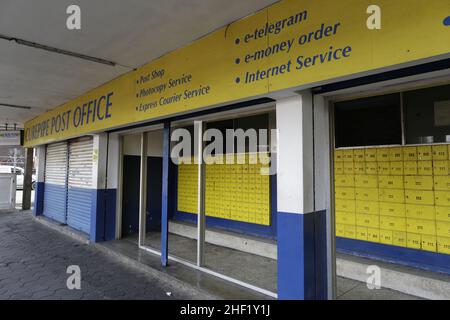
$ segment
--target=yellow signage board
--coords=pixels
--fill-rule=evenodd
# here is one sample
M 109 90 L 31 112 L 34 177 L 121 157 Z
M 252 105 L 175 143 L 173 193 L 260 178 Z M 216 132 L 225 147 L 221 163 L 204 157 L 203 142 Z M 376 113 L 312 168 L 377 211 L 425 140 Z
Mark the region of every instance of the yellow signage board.
M 228 103 L 281 90 L 315 83 L 321 81 L 434 57 L 450 54 L 450 29 L 447 16 L 450 12 L 450 2 L 446 0 L 425 1 L 421 0 L 340 0 L 309 1 L 305 0 L 285 0 L 277 3 L 257 13 L 218 30 L 187 46 L 174 51 L 136 70 L 120 77 L 26 123 L 25 128 L 25 143 L 28 147 L 176 114 L 218 104 Z M 376 4 L 381 10 L 381 29 L 370 29 L 367 25 L 368 18 L 367 7 Z

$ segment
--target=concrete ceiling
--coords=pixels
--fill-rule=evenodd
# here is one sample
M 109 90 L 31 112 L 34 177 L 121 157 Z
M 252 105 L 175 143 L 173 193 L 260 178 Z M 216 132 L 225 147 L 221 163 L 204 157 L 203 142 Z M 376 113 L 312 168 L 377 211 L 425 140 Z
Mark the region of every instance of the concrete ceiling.
M 21 45 L 0 38 L 0 128 L 5 124 L 23 126 L 24 122 L 118 76 L 144 64 L 166 53 L 183 46 L 212 31 L 272 4 L 275 0 L 97 0 L 41 0 L 37 1 L 21 0 L 1 0 L 0 5 L 0 35 L 18 38 L 53 47 L 115 62 L 117 66 L 109 66 Z M 70 31 L 66 27 L 66 8 L 73 3 L 81 7 L 81 30 Z M 31 107 L 27 109 L 2 106 L 2 104 Z

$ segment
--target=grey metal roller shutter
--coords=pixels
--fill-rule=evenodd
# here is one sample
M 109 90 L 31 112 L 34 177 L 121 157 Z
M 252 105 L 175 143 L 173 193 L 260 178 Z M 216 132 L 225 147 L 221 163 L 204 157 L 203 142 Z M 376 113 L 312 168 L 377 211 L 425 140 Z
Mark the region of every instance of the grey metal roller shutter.
M 93 186 L 93 141 L 92 136 L 69 142 L 69 163 L 68 186 L 67 209 L 67 224 L 73 228 L 89 234 L 90 232 L 91 212 L 93 207 L 92 203 L 95 198 L 95 194 L 96 190 Z
M 44 201 L 43 212 L 44 216 L 51 218 L 62 223 L 66 223 L 66 212 L 67 190 L 67 169 L 68 153 L 67 142 L 56 143 L 47 145 L 46 150 L 45 173 Z

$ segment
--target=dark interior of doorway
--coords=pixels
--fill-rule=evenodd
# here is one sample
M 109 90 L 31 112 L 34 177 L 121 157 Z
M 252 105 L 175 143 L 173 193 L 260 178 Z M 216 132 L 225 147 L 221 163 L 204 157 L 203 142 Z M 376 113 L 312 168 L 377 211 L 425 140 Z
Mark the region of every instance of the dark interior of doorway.
M 140 183 L 140 156 L 125 155 L 123 159 L 123 182 L 122 215 L 122 237 L 139 233 L 139 205 Z M 161 211 L 162 189 L 162 157 L 147 157 L 147 212 L 146 227 L 147 231 L 161 231 Z

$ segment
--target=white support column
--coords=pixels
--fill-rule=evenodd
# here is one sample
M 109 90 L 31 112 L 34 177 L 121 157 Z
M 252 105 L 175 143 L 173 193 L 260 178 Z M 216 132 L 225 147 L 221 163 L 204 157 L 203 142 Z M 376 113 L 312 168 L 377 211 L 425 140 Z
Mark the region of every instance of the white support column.
M 198 190 L 197 194 L 198 200 L 197 209 L 198 207 L 197 224 L 197 267 L 203 267 L 205 259 L 204 256 L 206 219 L 205 208 L 205 165 L 203 157 L 204 143 L 203 144 L 204 124 L 202 121 L 195 121 L 194 128 L 195 126 L 195 142 L 197 146 L 195 149 L 197 150 L 196 156 L 198 163 Z
M 35 147 L 36 151 L 36 183 L 35 196 L 34 215 L 38 216 L 43 214 L 44 192 L 45 172 L 46 150 L 46 145 L 42 145 Z
M 107 141 L 108 137 L 107 133 L 100 133 L 102 134 L 97 134 L 93 136 L 93 183 L 92 187 L 95 189 L 106 189 L 106 178 L 107 166 L 106 168 L 107 160 Z
M 332 124 L 330 116 L 330 109 L 328 104 L 323 96 L 314 95 L 314 147 L 315 169 L 314 190 L 315 188 L 315 207 L 316 211 L 320 211 L 325 210 L 326 214 L 326 239 L 327 263 L 328 299 L 334 299 L 336 290 L 336 274 L 335 237 L 335 222 L 332 210 L 332 202 L 331 193 L 332 189 L 331 150 L 331 134 Z
M 141 150 L 140 185 L 139 208 L 139 237 L 138 244 L 140 247 L 145 245 L 146 227 L 147 195 L 147 157 L 148 139 L 147 132 L 142 132 L 141 135 Z
M 277 101 L 277 127 L 279 136 L 278 140 L 277 173 L 277 188 L 284 191 L 277 194 L 278 211 L 289 213 L 303 214 L 314 211 L 313 186 L 313 142 L 312 97 L 308 91 L 301 95 Z
M 108 212 L 110 219 L 115 221 L 114 231 L 108 234 L 108 239 L 120 239 L 122 231 L 121 229 L 122 213 L 122 204 L 121 199 L 122 189 L 121 191 L 122 183 L 122 137 L 117 133 L 109 134 L 108 145 L 107 172 L 107 191 L 111 198 L 110 204 L 111 206 L 111 212 Z
M 105 235 L 105 231 L 108 227 L 107 213 L 107 196 L 105 192 L 106 188 L 107 174 L 107 169 L 108 133 L 93 134 L 93 157 L 92 180 L 92 187 L 94 196 L 91 217 L 91 226 L 90 239 L 95 242 L 104 241 L 106 240 Z
M 314 173 L 315 169 L 314 144 L 314 108 L 312 94 L 308 90 L 296 96 L 277 101 L 276 111 L 278 136 L 277 204 L 278 208 L 277 217 L 278 270 L 278 298 L 283 299 L 327 299 L 326 269 L 327 261 L 324 236 L 326 232 L 325 212 L 316 210 L 314 202 Z

